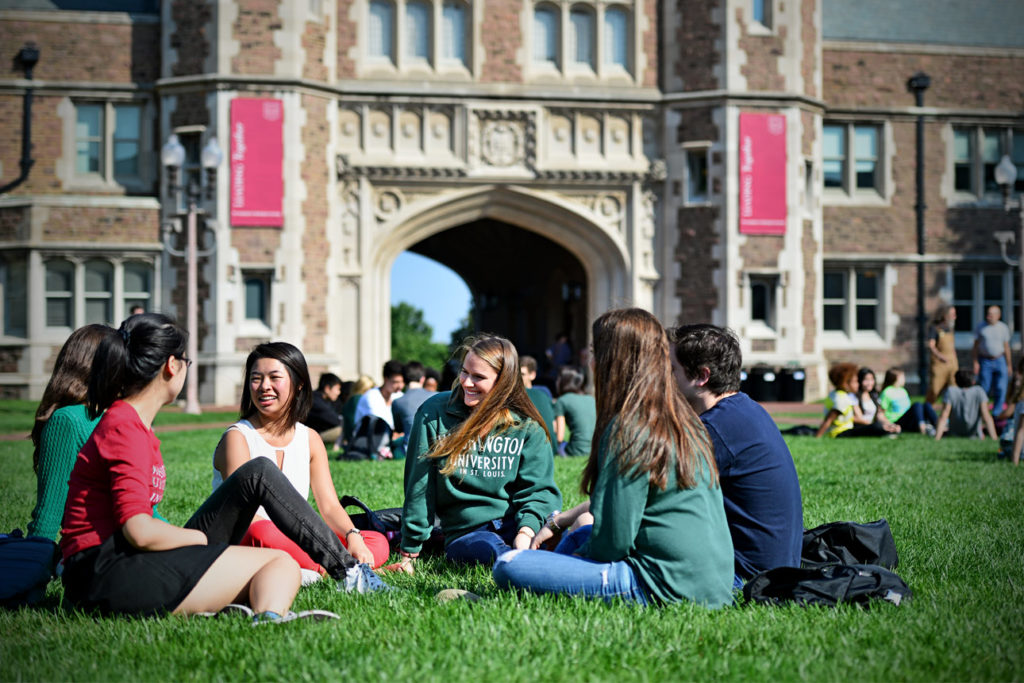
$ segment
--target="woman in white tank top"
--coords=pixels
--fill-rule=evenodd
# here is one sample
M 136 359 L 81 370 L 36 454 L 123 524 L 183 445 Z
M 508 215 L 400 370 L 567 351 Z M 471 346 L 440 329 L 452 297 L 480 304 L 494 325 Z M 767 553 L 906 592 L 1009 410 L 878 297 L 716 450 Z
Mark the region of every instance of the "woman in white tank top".
M 326 450 L 320 438 L 310 438 L 310 429 L 300 422 L 308 415 L 312 400 L 312 392 L 308 368 L 302 353 L 293 345 L 282 342 L 259 344 L 247 358 L 240 420 L 229 427 L 222 437 L 214 453 L 213 489 L 251 458 L 264 457 L 275 463 L 301 496 L 308 498 L 311 488 L 320 514 L 357 561 L 378 567 L 387 560 L 389 549 L 387 538 L 378 532 L 357 530 L 340 503 L 330 473 Z M 321 568 L 300 548 L 276 528 L 260 507 L 241 544 L 286 550 L 304 569 L 322 572 Z

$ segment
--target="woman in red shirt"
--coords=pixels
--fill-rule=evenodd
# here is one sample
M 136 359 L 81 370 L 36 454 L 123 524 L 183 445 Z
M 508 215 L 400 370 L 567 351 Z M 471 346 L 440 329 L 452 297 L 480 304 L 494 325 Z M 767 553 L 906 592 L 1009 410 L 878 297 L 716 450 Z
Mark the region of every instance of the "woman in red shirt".
M 159 441 L 150 429 L 157 411 L 180 393 L 191 361 L 185 355 L 187 334 L 165 316 L 149 313 L 130 317 L 98 347 L 88 392 L 88 409 L 93 416 L 106 411 L 78 457 L 70 478 L 60 546 L 66 565 L 62 576 L 66 599 L 77 607 L 124 614 L 193 613 L 218 611 L 230 603 L 248 602 L 260 622 L 294 618 L 288 611 L 300 585 L 299 565 L 282 550 L 232 546 L 241 539 L 256 509 L 262 504 L 278 527 L 296 541 L 334 577 L 340 579 L 359 567 L 327 526 L 277 470 L 254 461 L 243 466 L 213 494 L 183 528 L 154 518 L 151 510 L 164 494 L 166 475 Z

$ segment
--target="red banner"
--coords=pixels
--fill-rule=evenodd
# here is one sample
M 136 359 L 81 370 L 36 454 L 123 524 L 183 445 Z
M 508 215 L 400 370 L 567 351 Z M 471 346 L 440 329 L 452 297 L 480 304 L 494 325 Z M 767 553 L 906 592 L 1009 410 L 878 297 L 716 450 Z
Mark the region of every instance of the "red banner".
M 231 130 L 230 161 L 231 175 L 230 221 L 232 226 L 283 226 L 283 103 L 277 99 L 233 99 L 231 106 L 230 126 Z
M 739 205 L 740 213 L 739 232 L 745 234 L 785 234 L 787 198 L 786 193 L 786 121 L 784 115 L 777 114 L 741 113 L 739 125 L 740 136 L 739 159 Z

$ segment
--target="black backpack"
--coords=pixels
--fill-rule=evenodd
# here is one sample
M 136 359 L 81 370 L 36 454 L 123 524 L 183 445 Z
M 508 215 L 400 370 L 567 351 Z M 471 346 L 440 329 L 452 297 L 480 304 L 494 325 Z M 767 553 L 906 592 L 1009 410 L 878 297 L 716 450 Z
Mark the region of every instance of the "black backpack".
M 868 564 L 827 564 L 807 568 L 781 567 L 759 573 L 747 582 L 743 589 L 744 598 L 751 604 L 782 604 L 793 602 L 803 606 L 816 605 L 832 607 L 842 603 L 856 604 L 867 607 L 872 599 L 881 599 L 898 606 L 912 597 L 912 592 L 904 581 L 894 573 L 880 566 Z
M 865 524 L 850 522 L 836 522 L 825 524 L 804 532 L 801 556 L 801 566 L 810 567 L 838 563 L 853 565 L 857 564 L 878 565 L 891 570 L 898 566 L 898 557 L 894 537 L 885 518 Z
M 0 535 L 0 607 L 15 607 L 34 604 L 44 597 L 48 582 L 54 577 L 54 573 L 60 554 L 57 546 L 51 539 L 35 536 L 24 538 L 20 529 L 15 529 L 9 534 Z
M 353 525 L 358 529 L 376 531 L 383 534 L 387 538 L 392 552 L 398 552 L 401 544 L 402 508 L 392 508 L 372 510 L 361 500 L 353 496 L 341 496 L 339 500 L 342 506 L 347 508 L 352 506 L 360 508 L 363 512 L 350 515 Z M 439 519 L 435 514 L 433 530 L 430 537 L 421 550 L 421 555 L 428 556 L 439 556 L 444 554 L 444 534 L 441 529 Z

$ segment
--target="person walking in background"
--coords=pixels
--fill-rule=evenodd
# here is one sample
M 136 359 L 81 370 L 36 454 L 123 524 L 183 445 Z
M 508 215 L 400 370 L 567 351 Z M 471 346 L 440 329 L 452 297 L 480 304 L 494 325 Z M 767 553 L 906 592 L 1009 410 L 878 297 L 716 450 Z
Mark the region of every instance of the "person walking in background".
M 988 397 L 981 388 L 975 384 L 971 371 L 964 369 L 956 371 L 955 380 L 956 385 L 947 389 L 944 395 L 944 406 L 936 427 L 935 441 L 940 440 L 947 432 L 951 435 L 972 438 L 983 438 L 982 427 L 994 441 L 998 439 L 993 419 L 988 407 Z
M 954 376 L 959 367 L 955 347 L 955 330 L 956 310 L 954 306 L 944 304 L 937 312 L 932 322 L 932 328 L 929 333 L 928 346 L 931 358 L 929 370 L 929 382 L 925 400 L 934 406 L 947 388 L 954 385 Z
M 325 373 L 320 376 L 317 392 L 313 392 L 311 408 L 304 422 L 309 428 L 318 433 L 327 448 L 339 448 L 342 434 L 342 418 L 335 408 L 337 400 L 341 393 L 342 383 L 339 377 L 331 373 Z
M 528 549 L 501 554 L 491 571 L 499 588 L 538 593 L 564 593 L 590 599 L 619 600 L 645 605 L 691 602 L 712 609 L 732 603 L 734 555 L 712 448 L 706 429 L 675 386 L 666 331 L 652 314 L 640 309 L 609 310 L 593 323 L 598 438 L 581 477 L 580 489 L 591 499 L 568 512 L 553 515 Z M 565 535 L 554 552 L 537 549 L 586 514 L 593 522 Z
M 738 588 L 757 573 L 781 566 L 799 567 L 802 547 L 803 527 L 801 490 L 793 458 L 774 421 L 764 408 L 740 391 L 742 359 L 739 341 L 731 330 L 708 324 L 693 324 L 669 330 L 675 379 L 684 397 L 706 426 L 714 451 L 735 557 L 734 587 Z
M 69 476 L 79 452 L 88 440 L 100 417 L 90 417 L 85 406 L 89 380 L 96 351 L 102 339 L 115 333 L 114 329 L 105 325 L 91 324 L 77 329 L 68 337 L 57 356 L 52 373 L 36 412 L 31 438 L 33 445 L 33 467 L 37 477 L 37 499 L 28 527 L 28 535 L 57 539 L 67 497 Z
M 903 432 L 915 431 L 930 436 L 934 436 L 938 417 L 930 402 L 912 402 L 908 392 L 905 387 L 905 374 L 901 369 L 893 367 L 888 369 L 884 377 L 882 389 L 878 401 L 881 412 L 885 417 L 886 421 L 898 425 Z
M 554 404 L 555 422 L 555 435 L 559 445 L 559 453 L 568 456 L 582 456 L 589 455 L 597 416 L 594 396 L 583 393 L 584 375 L 579 369 L 571 366 L 561 368 L 556 388 L 559 395 Z M 564 439 L 567 426 L 569 430 L 569 440 Z
M 985 320 L 976 328 L 974 344 L 972 348 L 973 371 L 980 387 L 993 401 L 992 412 L 997 415 L 1003 412 L 1009 378 L 1009 369 L 1012 365 L 1012 358 L 1009 344 L 1011 336 L 1009 328 L 1001 319 L 1001 308 L 996 305 L 991 305 L 986 308 Z

